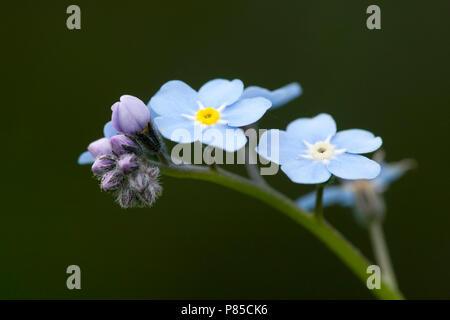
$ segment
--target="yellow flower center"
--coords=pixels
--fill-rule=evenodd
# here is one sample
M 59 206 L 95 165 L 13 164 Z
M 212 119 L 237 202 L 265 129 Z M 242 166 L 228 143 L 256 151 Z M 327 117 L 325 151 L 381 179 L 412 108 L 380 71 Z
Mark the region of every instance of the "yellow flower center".
M 202 109 L 197 112 L 196 116 L 196 120 L 203 124 L 210 125 L 214 124 L 218 121 L 220 117 L 220 113 L 216 110 L 213 108 L 207 107 L 209 108 Z

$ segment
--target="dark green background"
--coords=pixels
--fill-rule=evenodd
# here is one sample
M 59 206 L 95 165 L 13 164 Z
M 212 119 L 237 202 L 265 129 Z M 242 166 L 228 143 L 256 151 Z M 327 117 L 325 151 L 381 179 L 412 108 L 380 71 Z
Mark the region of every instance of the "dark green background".
M 373 298 L 365 286 L 327 249 L 306 231 L 278 212 L 255 200 L 218 186 L 196 181 L 163 178 L 164 195 L 152 209 L 121 210 L 107 193 L 101 193 L 87 166 L 77 166 L 76 159 L 90 141 L 100 137 L 103 125 L 110 117 L 110 106 L 123 94 L 133 94 L 147 102 L 163 83 L 172 79 L 184 80 L 195 88 L 216 77 L 242 79 L 246 85 L 259 85 L 273 89 L 292 81 L 299 81 L 305 90 L 303 96 L 281 109 L 269 113 L 260 121 L 263 128 L 283 128 L 294 119 L 326 112 L 333 115 L 340 129 L 365 128 L 383 137 L 388 161 L 414 157 L 420 166 L 391 187 L 386 196 L 389 208 L 385 228 L 400 286 L 408 298 L 450 298 L 450 246 L 448 199 L 449 134 L 448 109 L 450 100 L 449 79 L 449 1 L 260 1 L 126 1 L 121 3 L 109 1 L 16 1 L 2 4 L 2 203 L 0 217 L 0 298 L 136 298 L 140 299 L 199 298 Z M 326 210 L 326 216 L 368 256 L 373 257 L 367 235 L 353 220 L 349 210 L 335 207 Z M 268 181 L 294 199 L 312 188 L 293 184 L 281 173 Z M 82 30 L 70 32 L 66 27 L 66 6 L 76 3 L 82 8 Z M 67 265 L 78 264 L 82 270 L 82 291 L 68 291 L 65 285 Z M 366 9 L 369 4 L 379 4 L 382 11 L 382 30 L 371 31 L 366 28 Z

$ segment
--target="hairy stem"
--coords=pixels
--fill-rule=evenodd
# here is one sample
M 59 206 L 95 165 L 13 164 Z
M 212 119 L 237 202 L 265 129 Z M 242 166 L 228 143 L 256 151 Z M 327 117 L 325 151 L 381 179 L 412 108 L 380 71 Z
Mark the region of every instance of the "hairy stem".
M 214 171 L 205 166 L 171 166 L 159 165 L 162 173 L 168 176 L 179 178 L 185 178 L 202 180 L 212 182 L 235 190 L 253 197 L 262 201 L 283 213 L 307 229 L 312 233 L 320 240 L 348 266 L 365 284 L 368 276 L 366 272 L 369 262 L 364 256 L 335 229 L 323 219 L 320 223 L 309 213 L 305 212 L 298 208 L 296 204 L 284 195 L 267 185 L 261 186 L 250 180 L 226 171 L 220 168 Z M 379 299 L 403 299 L 402 294 L 398 290 L 382 280 L 381 288 L 372 290 L 372 291 Z
M 381 269 L 381 273 L 382 277 L 386 283 L 390 284 L 392 288 L 396 289 L 398 288 L 396 279 L 395 275 L 390 258 L 382 227 L 382 222 L 378 219 L 374 219 L 369 226 L 369 231 L 373 249 L 375 254 L 375 258 L 377 263 Z

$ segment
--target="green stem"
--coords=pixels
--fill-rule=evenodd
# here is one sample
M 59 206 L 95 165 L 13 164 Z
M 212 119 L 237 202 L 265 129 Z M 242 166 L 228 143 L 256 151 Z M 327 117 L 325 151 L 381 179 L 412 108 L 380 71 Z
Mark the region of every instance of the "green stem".
M 377 263 L 381 269 L 381 275 L 385 282 L 391 285 L 391 287 L 396 289 L 398 288 L 396 278 L 393 269 L 388 250 L 385 240 L 382 226 L 382 222 L 378 219 L 374 219 L 369 226 L 369 231 L 372 244 L 375 255 L 375 259 Z
M 296 222 L 310 231 L 318 238 L 348 266 L 365 284 L 369 275 L 366 272 L 369 263 L 367 259 L 354 247 L 336 230 L 324 220 L 319 223 L 312 215 L 299 209 L 297 205 L 284 195 L 268 186 L 261 186 L 252 181 L 219 168 L 213 172 L 208 167 L 198 166 L 168 166 L 160 165 L 161 172 L 166 175 L 178 178 L 186 178 L 202 180 L 212 182 L 230 188 L 258 199 L 285 214 Z M 371 290 L 379 299 L 403 299 L 402 293 L 383 281 L 381 287 L 382 288 Z
M 322 221 L 323 217 L 323 207 L 322 203 L 323 199 L 323 195 L 325 184 L 319 184 L 317 187 L 316 198 L 315 211 L 314 209 L 315 216 L 318 221 Z

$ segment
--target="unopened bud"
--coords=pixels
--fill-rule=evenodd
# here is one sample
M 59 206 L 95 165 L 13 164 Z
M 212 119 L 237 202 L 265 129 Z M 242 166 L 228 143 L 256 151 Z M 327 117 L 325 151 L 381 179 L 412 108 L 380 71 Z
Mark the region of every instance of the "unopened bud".
M 134 141 L 125 135 L 119 134 L 110 138 L 111 146 L 114 153 L 120 156 L 121 155 L 127 153 L 136 153 L 138 150 L 138 146 L 133 142 Z
M 91 168 L 94 175 L 99 176 L 99 177 L 105 174 L 105 173 L 114 169 L 116 165 L 116 159 L 114 156 L 110 155 L 103 155 L 99 157 L 95 160 L 95 161 Z
M 126 154 L 121 156 L 118 162 L 118 167 L 124 174 L 128 174 L 136 170 L 139 166 L 139 161 L 137 157 L 135 155 L 131 154 Z
M 124 179 L 124 176 L 120 170 L 113 170 L 115 171 L 110 171 L 105 174 L 102 179 L 101 184 L 101 188 L 106 191 L 112 191 L 118 189 Z

